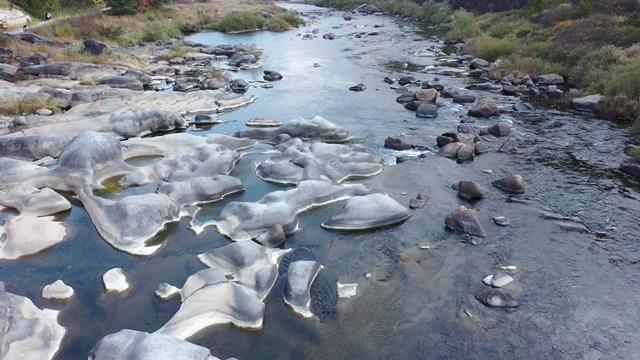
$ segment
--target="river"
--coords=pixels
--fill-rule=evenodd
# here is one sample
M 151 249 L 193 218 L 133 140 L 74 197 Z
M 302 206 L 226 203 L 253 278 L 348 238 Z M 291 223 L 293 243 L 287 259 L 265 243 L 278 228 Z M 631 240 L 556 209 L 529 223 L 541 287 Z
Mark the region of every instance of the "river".
M 301 231 L 290 237 L 285 245 L 296 250 L 282 262 L 281 275 L 285 274 L 288 262 L 315 259 L 325 266 L 312 289 L 313 309 L 318 318 L 304 319 L 289 310 L 282 301 L 285 276 L 280 277 L 267 301 L 263 329 L 253 332 L 220 325 L 201 332 L 190 341 L 209 347 L 219 358 L 271 359 L 633 359 L 640 353 L 640 294 L 639 273 L 640 196 L 638 182 L 616 171 L 625 144 L 633 140 L 625 129 L 592 116 L 537 107 L 532 110 L 512 111 L 519 98 L 471 91 L 477 95 L 495 97 L 503 111 L 501 119 L 512 119 L 521 147 L 517 155 L 492 151 L 462 165 L 428 151 L 423 158 L 387 166 L 380 176 L 361 181 L 405 204 L 420 191 L 431 195 L 430 203 L 401 226 L 370 232 L 349 233 L 329 232 L 318 226 L 340 208 L 340 203 L 309 211 L 301 217 Z M 437 119 L 419 119 L 394 100 L 399 94 L 382 80 L 387 76 L 413 75 L 425 81 L 437 76 L 446 87 L 462 88 L 473 81 L 468 77 L 435 75 L 423 69 L 439 64 L 433 57 L 423 56 L 427 48 L 440 45 L 403 20 L 385 16 L 357 16 L 346 22 L 341 13 L 304 5 L 285 4 L 302 12 L 310 20 L 305 27 L 285 32 L 256 32 L 240 34 L 198 33 L 186 39 L 205 44 L 250 43 L 265 49 L 264 69 L 276 70 L 285 76 L 269 90 L 257 84 L 248 91 L 259 98 L 255 103 L 224 115 L 225 124 L 186 130 L 195 133 L 229 133 L 244 127 L 244 121 L 260 115 L 282 120 L 319 115 L 349 130 L 359 142 L 393 162 L 395 154 L 382 146 L 386 137 L 402 135 L 430 148 L 435 148 L 435 138 L 443 132 L 454 131 L 462 119 L 467 122 L 466 107 L 440 98 Z M 189 275 L 202 268 L 195 255 L 229 242 L 211 226 L 198 236 L 187 228 L 188 218 L 170 226 L 158 236 L 166 244 L 155 256 L 140 258 L 116 251 L 101 239 L 77 200 L 64 220 L 70 230 L 67 240 L 43 253 L 18 261 L 0 263 L 0 279 L 40 306 L 61 309 L 60 323 L 69 330 L 56 359 L 84 359 L 100 337 L 127 328 L 151 332 L 163 325 L 179 308 L 179 299 L 161 303 L 152 293 L 160 281 L 180 285 Z M 195 221 L 213 219 L 228 201 L 253 201 L 282 186 L 264 182 L 254 175 L 254 164 L 267 156 L 257 153 L 242 160 L 232 174 L 242 180 L 248 190 L 205 208 Z M 486 288 L 481 279 L 506 264 L 520 267 L 509 290 L 520 303 L 514 310 L 484 307 L 474 297 Z M 444 217 L 459 205 L 471 206 L 478 211 L 489 236 L 476 246 L 444 228 Z M 105 295 L 99 280 L 104 271 L 117 266 L 125 269 L 133 288 L 121 296 Z M 516 172 L 526 180 L 526 202 L 515 202 L 490 185 L 491 181 Z M 472 204 L 458 198 L 450 184 L 462 180 L 475 180 L 492 189 L 490 198 Z M 61 277 L 78 292 L 69 304 L 53 304 L 40 298 L 40 289 Z M 570 230 L 540 216 L 541 209 L 577 218 L 590 229 L 606 233 L 606 237 Z M 359 283 L 356 298 L 336 299 L 336 281 Z M 234 74 L 249 80 L 262 80 L 262 68 Z M 511 227 L 497 227 L 491 219 L 500 214 L 510 219 Z M 497 119 L 475 119 L 471 126 L 491 126 Z M 348 91 L 356 83 L 365 83 L 367 91 Z M 327 31 L 338 35 L 335 41 L 321 39 Z M 317 38 L 301 40 L 314 29 L 319 29 Z M 380 35 L 356 37 L 354 33 L 374 31 Z M 496 139 L 490 146 L 494 151 L 504 140 Z M 405 62 L 414 72 L 400 69 Z

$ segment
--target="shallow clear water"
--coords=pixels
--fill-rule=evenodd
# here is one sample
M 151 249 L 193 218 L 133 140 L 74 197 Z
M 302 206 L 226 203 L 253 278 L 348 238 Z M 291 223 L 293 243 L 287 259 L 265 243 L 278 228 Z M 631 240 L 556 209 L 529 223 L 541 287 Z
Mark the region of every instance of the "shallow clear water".
M 615 171 L 625 143 L 632 141 L 625 130 L 590 116 L 539 109 L 501 115 L 514 121 L 523 147 L 521 154 L 509 155 L 494 152 L 479 156 L 473 163 L 459 164 L 431 153 L 424 159 L 388 167 L 380 176 L 362 181 L 406 204 L 418 191 L 430 193 L 432 201 L 401 226 L 372 232 L 346 233 L 324 231 L 318 225 L 340 209 L 340 203 L 312 210 L 301 217 L 301 231 L 290 237 L 285 245 L 296 250 L 282 262 L 281 275 L 291 261 L 314 259 L 325 265 L 312 290 L 315 319 L 305 320 L 290 311 L 281 301 L 285 277 L 280 277 L 267 303 L 263 330 L 250 332 L 223 325 L 207 329 L 190 340 L 210 348 L 216 356 L 246 359 L 365 359 L 633 359 L 640 352 L 638 260 L 640 226 L 637 182 Z M 222 116 L 231 123 L 189 131 L 230 133 L 244 127 L 244 122 L 259 115 L 283 120 L 320 115 L 350 130 L 361 143 L 384 155 L 394 155 L 381 147 L 385 137 L 403 134 L 432 148 L 439 133 L 454 130 L 461 119 L 467 119 L 465 108 L 440 98 L 439 118 L 422 121 L 394 101 L 397 95 L 382 79 L 400 75 L 396 64 L 434 65 L 433 58 L 414 56 L 432 44 L 409 25 L 384 16 L 357 17 L 351 22 L 342 21 L 341 14 L 295 4 L 313 19 L 307 27 L 282 33 L 260 32 L 242 34 L 200 33 L 188 38 L 205 44 L 254 43 L 265 50 L 265 68 L 283 73 L 284 80 L 274 83 L 274 89 L 251 88 L 249 93 L 259 97 L 255 103 Z M 187 228 L 188 218 L 171 225 L 157 237 L 165 246 L 153 257 L 135 257 L 115 250 L 100 238 L 79 203 L 74 200 L 71 212 L 62 216 L 70 232 L 63 243 L 26 259 L 0 262 L 0 278 L 11 292 L 30 297 L 38 306 L 62 309 L 60 321 L 68 330 L 57 359 L 85 359 L 93 344 L 102 336 L 126 328 L 152 332 L 166 322 L 180 306 L 178 298 L 162 303 L 152 294 L 159 282 L 167 282 L 180 286 L 189 275 L 202 268 L 194 255 L 228 243 L 212 226 L 197 236 Z M 509 202 L 506 195 L 494 189 L 490 198 L 473 205 L 459 199 L 449 185 L 460 180 L 476 180 L 488 187 L 493 179 L 516 172 L 526 178 L 528 204 Z M 522 304 L 514 311 L 485 308 L 473 296 L 484 289 L 481 279 L 503 264 L 522 268 L 510 290 Z M 254 163 L 266 155 L 254 154 L 245 156 L 231 175 L 241 178 L 248 190 L 207 207 L 197 215 L 198 221 L 215 217 L 228 201 L 253 201 L 282 186 L 266 183 L 253 175 Z M 483 244 L 475 246 L 444 230 L 444 217 L 460 203 L 478 210 L 489 235 Z M 607 239 L 565 230 L 538 215 L 541 207 L 579 218 L 595 230 L 607 232 Z M 100 275 L 116 265 L 123 268 L 133 288 L 123 295 L 104 295 Z M 78 292 L 70 303 L 52 303 L 40 298 L 41 288 L 61 278 Z M 360 283 L 355 299 L 336 299 L 335 281 Z M 513 227 L 497 228 L 490 219 L 497 214 L 510 217 Z M 446 86 L 463 87 L 469 79 L 438 76 Z M 249 80 L 261 80 L 262 69 L 234 74 Z M 370 31 L 376 23 L 381 36 L 352 37 L 355 32 Z M 318 39 L 304 40 L 295 35 L 320 28 Z M 495 95 L 506 110 L 518 100 Z M 365 92 L 350 92 L 347 88 L 360 82 L 368 86 Z M 104 195 L 114 197 L 147 190 L 140 188 Z M 327 31 L 342 36 L 332 42 L 321 38 Z M 416 71 L 418 79 L 431 79 L 434 75 Z M 476 125 L 491 125 L 496 120 L 476 120 Z M 433 250 L 418 250 L 416 245 L 432 245 Z M 503 142 L 499 138 L 491 146 L 497 148 Z M 495 171 L 490 175 L 480 171 L 489 168 Z

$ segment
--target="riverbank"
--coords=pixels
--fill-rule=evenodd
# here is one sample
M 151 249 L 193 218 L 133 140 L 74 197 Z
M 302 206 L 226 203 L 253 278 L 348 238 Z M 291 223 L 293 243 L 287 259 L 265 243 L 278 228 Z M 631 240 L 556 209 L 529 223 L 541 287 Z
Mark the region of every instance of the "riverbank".
M 442 3 L 426 1 L 421 5 L 405 0 L 387 2 L 371 1 L 371 6 L 357 10 L 367 12 L 386 11 L 410 18 L 420 23 L 423 28 L 440 34 L 459 52 L 486 60 L 490 63 L 487 78 L 498 80 L 527 77 L 534 79 L 541 75 L 558 74 L 564 79 L 561 89 L 563 94 L 555 93 L 551 98 L 555 101 L 570 100 L 590 95 L 602 95 L 596 110 L 605 117 L 620 120 L 631 126 L 632 131 L 640 134 L 640 47 L 640 5 L 625 1 L 599 2 L 581 2 L 578 6 L 557 2 L 544 3 L 536 2 L 524 9 L 497 13 L 476 14 L 463 10 L 454 11 Z M 350 0 L 317 0 L 315 4 L 349 10 L 355 9 L 361 2 Z

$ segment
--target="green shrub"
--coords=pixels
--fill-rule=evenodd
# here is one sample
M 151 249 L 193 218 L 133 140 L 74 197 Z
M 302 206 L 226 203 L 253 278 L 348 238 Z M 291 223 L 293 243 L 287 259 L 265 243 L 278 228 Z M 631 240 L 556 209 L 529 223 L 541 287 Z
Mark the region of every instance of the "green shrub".
M 481 32 L 479 27 L 472 13 L 464 10 L 458 10 L 451 16 L 450 25 L 450 29 L 448 37 L 465 38 L 469 38 L 477 35 Z
M 117 15 L 130 15 L 134 14 L 138 11 L 139 5 L 138 0 L 108 0 L 107 5 L 111 7 L 110 14 Z
M 234 13 L 224 16 L 212 25 L 212 29 L 225 32 L 233 32 L 260 29 L 266 25 L 267 21 L 263 16 L 254 13 L 246 12 L 237 12 L 239 13 Z
M 505 57 L 513 53 L 515 48 L 514 41 L 510 39 L 499 39 L 486 35 L 482 35 L 471 39 L 471 46 L 475 55 L 476 56 L 492 62 L 500 58 Z

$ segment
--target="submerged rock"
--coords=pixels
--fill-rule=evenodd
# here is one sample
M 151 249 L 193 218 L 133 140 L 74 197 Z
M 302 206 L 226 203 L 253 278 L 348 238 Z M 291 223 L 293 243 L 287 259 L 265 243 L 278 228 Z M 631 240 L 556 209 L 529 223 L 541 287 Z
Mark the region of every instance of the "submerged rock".
M 500 179 L 493 182 L 492 183 L 495 187 L 506 192 L 520 194 L 525 192 L 525 186 L 523 177 L 520 175 L 511 175 Z
M 312 285 L 323 266 L 315 261 L 295 261 L 290 264 L 288 270 L 287 282 L 285 287 L 284 298 L 285 303 L 295 312 L 306 318 L 312 317 L 314 315 L 311 311 L 311 297 L 310 290 Z
M 486 237 L 486 232 L 483 227 L 478 218 L 477 212 L 475 210 L 469 209 L 463 206 L 461 206 L 449 214 L 445 220 L 446 225 L 448 229 L 457 233 L 467 234 L 480 237 Z
M 263 78 L 267 81 L 277 81 L 282 79 L 284 77 L 279 72 L 275 71 L 268 70 L 264 70 L 263 72 L 264 74 Z
M 423 193 L 419 193 L 416 197 L 415 199 L 411 199 L 409 205 L 411 209 L 423 208 L 428 202 L 430 198 L 429 194 Z
M 346 201 L 344 206 L 341 212 L 322 224 L 322 227 L 337 230 L 365 230 L 378 228 L 392 225 L 400 223 L 406 220 L 411 216 L 411 212 L 392 198 L 383 194 L 370 194 L 370 195 L 354 197 Z
M 510 221 L 505 217 L 501 216 L 497 216 L 493 218 L 495 224 L 499 226 L 505 227 L 510 226 Z
M 282 125 L 282 122 L 276 120 L 271 118 L 262 117 L 258 117 L 248 121 L 245 126 L 256 127 L 277 127 Z
M 366 90 L 366 86 L 364 84 L 360 83 L 359 84 L 349 87 L 349 90 L 354 91 L 362 91 Z
M 498 273 L 486 276 L 486 277 L 482 280 L 485 285 L 490 286 L 497 288 L 501 288 L 511 283 L 514 279 L 509 275 L 503 272 L 498 272 Z
M 130 286 L 124 273 L 121 268 L 114 268 L 109 270 L 103 274 L 102 279 L 104 287 L 107 292 L 123 292 L 127 290 Z
M 349 283 L 343 284 L 339 282 L 337 282 L 337 289 L 338 297 L 341 298 L 350 298 L 355 296 L 357 292 L 358 283 Z
M 299 138 L 303 140 L 313 140 L 334 143 L 341 143 L 346 142 L 353 137 L 345 130 L 321 117 L 317 116 L 309 120 L 302 118 L 295 119 L 283 124 L 284 125 L 271 129 L 253 129 L 237 132 L 235 136 L 243 138 L 248 138 L 266 141 L 272 143 L 280 143 L 283 135 L 289 136 L 286 141 L 292 138 Z
M 512 308 L 518 306 L 518 302 L 512 296 L 507 293 L 497 290 L 490 289 L 492 290 L 487 290 L 475 296 L 476 299 L 486 306 L 491 307 L 495 307 Z
M 16 295 L 6 291 L 4 283 L 0 281 L 0 324 L 2 324 L 0 335 L 0 358 L 9 360 L 16 359 L 51 360 L 58 351 L 66 330 L 57 321 L 59 311 L 47 309 L 42 310 L 35 306 L 28 298 Z
M 133 330 L 125 329 L 116 333 L 105 336 L 94 346 L 89 355 L 89 360 L 219 360 L 213 356 L 207 348 L 170 336 L 155 333 L 151 334 Z
M 63 300 L 71 298 L 74 294 L 74 289 L 66 284 L 61 280 L 58 280 L 53 283 L 44 287 L 41 293 L 41 296 L 46 299 Z
M 348 185 L 338 185 L 323 181 L 308 180 L 300 182 L 296 188 L 285 191 L 277 191 L 266 194 L 263 198 L 256 202 L 231 202 L 223 209 L 216 221 L 197 226 L 192 225 L 198 234 L 207 224 L 215 224 L 219 232 L 235 241 L 245 241 L 253 239 L 268 231 L 275 225 L 279 224 L 283 227 L 285 234 L 291 234 L 297 230 L 299 213 L 311 208 L 327 204 L 355 196 L 367 195 L 370 191 L 363 185 L 358 184 Z

